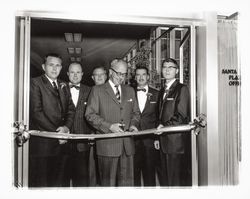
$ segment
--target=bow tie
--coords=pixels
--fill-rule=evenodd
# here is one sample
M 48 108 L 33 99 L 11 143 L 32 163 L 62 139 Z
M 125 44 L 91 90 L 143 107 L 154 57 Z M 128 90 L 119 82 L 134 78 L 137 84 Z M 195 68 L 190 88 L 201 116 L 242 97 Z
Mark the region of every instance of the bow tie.
M 144 88 L 139 89 L 141 88 L 137 88 L 137 91 L 141 91 L 146 92 L 146 89 Z
M 80 86 L 77 86 L 72 84 L 71 86 L 70 84 L 70 88 L 74 88 L 78 90 L 80 89 Z

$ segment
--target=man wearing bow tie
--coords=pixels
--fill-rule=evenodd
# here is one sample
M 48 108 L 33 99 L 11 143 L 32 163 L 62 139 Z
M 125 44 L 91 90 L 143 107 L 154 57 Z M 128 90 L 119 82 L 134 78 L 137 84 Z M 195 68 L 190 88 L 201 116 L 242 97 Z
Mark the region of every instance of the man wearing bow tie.
M 190 101 L 189 90 L 187 86 L 181 83 L 176 79 L 179 69 L 176 60 L 169 58 L 164 60 L 162 64 L 162 75 L 165 80 L 165 87 L 162 88 L 159 95 L 159 124 L 158 129 L 164 126 L 170 126 L 184 124 L 188 124 L 190 120 Z M 162 172 L 161 185 L 166 186 L 175 186 L 192 185 L 188 183 L 189 179 L 187 179 L 188 173 L 191 167 L 189 162 L 188 164 L 188 159 L 190 156 L 190 134 L 184 133 L 179 133 L 175 134 L 171 134 L 165 135 L 163 134 L 160 136 Z
M 81 83 L 83 75 L 82 67 L 80 63 L 73 62 L 69 65 L 67 74 L 69 79 L 69 83 L 70 91 L 74 105 L 76 109 L 75 115 L 74 122 L 71 129 L 71 134 L 91 134 L 91 129 L 84 116 L 87 105 L 87 99 L 89 95 L 91 88 Z M 77 140 L 71 140 L 68 144 L 70 154 L 67 163 L 67 174 L 68 174 L 66 182 L 68 182 L 68 186 L 71 178 L 73 187 L 85 187 L 89 185 L 88 169 L 89 157 L 89 152 L 90 148 L 88 142 L 83 140 L 75 141 Z
M 127 74 L 127 63 L 121 59 L 115 59 L 111 62 L 111 66 L 109 70 L 110 79 L 104 84 L 94 86 L 91 91 L 88 101 L 88 105 L 85 113 L 86 118 L 93 127 L 97 129 L 97 133 L 101 134 L 120 133 L 125 133 L 125 131 L 138 131 L 137 127 L 138 127 L 140 116 L 138 105 L 134 91 L 131 87 L 123 84 L 124 81 Z M 96 141 L 96 148 L 101 186 L 133 186 L 134 179 L 133 174 L 133 156 L 135 152 L 133 138 L 129 137 L 124 137 L 120 138 L 102 139 Z
M 141 174 L 142 174 L 144 186 L 156 186 L 156 171 L 159 166 L 159 141 L 155 135 L 148 135 L 144 136 L 137 136 L 135 139 L 135 145 L 134 168 L 134 180 L 135 186 L 141 186 Z M 149 79 L 149 75 L 148 68 L 144 67 L 137 67 L 135 71 L 135 79 L 137 83 L 136 94 L 140 110 L 141 116 L 139 126 L 139 130 L 143 130 L 156 128 L 157 114 L 157 108 L 158 94 L 159 92 L 155 89 L 149 87 L 148 83 Z
M 58 79 L 58 77 L 62 68 L 62 59 L 56 54 L 48 54 L 45 58 L 42 68 L 45 72 L 44 75 L 31 79 L 30 98 L 30 129 L 44 131 L 48 131 L 62 133 L 69 133 L 74 119 L 75 110 L 67 84 Z M 55 187 L 63 186 L 63 176 L 66 157 L 63 151 L 63 147 L 68 140 L 46 139 L 48 138 L 35 137 L 31 136 L 29 148 L 29 187 L 48 187 L 57 186 Z

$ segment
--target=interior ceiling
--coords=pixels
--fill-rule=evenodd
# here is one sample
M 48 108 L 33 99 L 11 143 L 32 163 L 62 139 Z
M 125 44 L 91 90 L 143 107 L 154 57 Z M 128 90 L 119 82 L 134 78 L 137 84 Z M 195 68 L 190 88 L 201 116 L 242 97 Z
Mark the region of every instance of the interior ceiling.
M 152 26 L 121 24 L 88 23 L 68 21 L 57 21 L 38 19 L 33 19 L 31 22 L 31 74 L 32 77 L 39 75 L 43 72 L 41 66 L 43 62 L 43 57 L 48 53 L 57 53 L 63 58 L 63 67 L 60 78 L 67 80 L 66 74 L 67 68 L 70 63 L 70 56 L 67 50 L 68 47 L 82 47 L 82 52 L 80 56 L 84 72 L 84 79 L 89 81 L 93 68 L 97 66 L 103 66 L 108 68 L 110 61 L 114 58 L 118 57 L 122 58 L 131 47 L 136 44 L 137 39 L 149 39 Z M 65 40 L 64 33 L 68 33 L 82 33 L 82 42 L 68 42 Z

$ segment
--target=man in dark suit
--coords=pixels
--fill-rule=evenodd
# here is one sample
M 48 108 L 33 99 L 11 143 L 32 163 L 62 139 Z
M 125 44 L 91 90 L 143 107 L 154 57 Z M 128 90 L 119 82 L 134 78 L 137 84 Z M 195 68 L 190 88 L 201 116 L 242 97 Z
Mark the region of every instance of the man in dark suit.
M 100 184 L 99 174 L 98 169 L 98 161 L 96 153 L 96 147 L 95 142 L 92 142 L 91 145 L 90 149 L 89 166 L 89 174 L 90 186 L 95 186 L 99 184 Z M 95 67 L 92 73 L 92 78 L 96 86 L 97 85 L 101 85 L 105 83 L 107 79 L 107 75 L 106 70 L 105 68 L 101 66 L 96 66 L 98 67 Z
M 156 186 L 156 174 L 157 166 L 159 169 L 159 161 L 160 157 L 159 150 L 159 141 L 155 135 L 149 135 L 145 136 L 139 136 L 135 138 L 135 144 L 134 167 L 134 186 L 141 186 L 141 174 L 142 174 L 144 186 Z M 141 116 L 139 126 L 139 130 L 143 130 L 156 128 L 156 123 L 157 119 L 156 115 L 157 111 L 158 91 L 148 86 L 149 77 L 148 68 L 144 67 L 137 67 L 135 71 L 135 79 L 137 83 L 136 94 L 140 110 Z
M 62 60 L 57 54 L 49 54 L 45 57 L 45 61 L 42 67 L 45 72 L 45 74 L 31 80 L 30 99 L 30 129 L 45 131 L 49 131 L 61 133 L 68 133 L 73 123 L 75 110 L 67 84 L 56 78 L 59 76 L 62 66 Z M 65 164 L 65 157 L 62 151 L 62 147 L 68 140 L 61 140 L 36 137 L 31 137 L 29 149 L 29 187 L 41 187 L 62 186 L 63 171 Z
M 76 109 L 74 121 L 70 133 L 75 134 L 91 134 L 91 129 L 84 116 L 87 105 L 87 99 L 89 95 L 91 88 L 81 83 L 82 78 L 83 74 L 82 67 L 80 63 L 71 63 L 68 68 L 67 74 L 69 78 L 69 83 L 70 91 L 73 102 Z M 72 185 L 75 187 L 85 187 L 89 185 L 89 176 L 88 178 L 89 171 L 88 167 L 89 159 L 89 151 L 90 147 L 89 146 L 88 141 L 80 140 L 73 140 L 67 143 L 70 151 L 69 157 L 67 162 L 68 170 L 67 168 L 68 174 L 68 184 L 70 179 L 72 180 Z
M 177 62 L 173 59 L 169 58 L 164 60 L 162 64 L 162 77 L 166 80 L 165 85 L 161 90 L 159 96 L 159 124 L 158 129 L 164 126 L 168 126 L 184 124 L 188 124 L 190 120 L 190 101 L 189 90 L 187 86 L 178 82 L 179 81 L 175 78 L 179 71 Z M 187 170 L 191 167 L 187 163 L 186 159 L 190 153 L 188 145 L 190 145 L 190 136 L 186 133 L 178 133 L 176 134 L 172 134 L 164 135 L 164 134 L 160 136 L 161 153 L 162 173 L 162 177 L 161 181 L 163 186 L 181 186 L 187 184 Z
M 124 81 L 127 74 L 127 63 L 121 59 L 115 59 L 111 62 L 110 77 L 109 81 L 102 85 L 95 86 L 93 87 L 89 97 L 88 104 L 85 115 L 90 124 L 98 130 L 97 133 L 123 133 L 127 130 L 132 131 L 138 131 L 137 127 L 139 123 L 140 115 L 137 101 L 136 99 L 134 90 L 130 87 L 122 84 Z M 125 138 L 102 139 L 96 141 L 96 146 L 101 186 L 133 186 L 134 177 L 133 176 L 133 156 L 135 152 L 133 139 L 130 137 L 123 137 Z

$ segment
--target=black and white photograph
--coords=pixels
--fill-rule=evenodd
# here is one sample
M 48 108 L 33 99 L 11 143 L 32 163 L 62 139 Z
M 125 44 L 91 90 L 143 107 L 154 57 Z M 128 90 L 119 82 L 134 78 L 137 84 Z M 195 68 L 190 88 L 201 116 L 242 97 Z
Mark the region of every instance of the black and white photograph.
M 2 69 L 1 89 L 4 93 L 1 100 L 4 135 L 2 142 L 3 162 L 9 162 L 1 168 L 3 174 L 1 185 L 10 196 L 34 197 L 37 193 L 39 198 L 44 198 L 48 192 L 53 192 L 53 197 L 77 197 L 88 192 L 88 197 L 101 197 L 108 191 L 106 197 L 195 197 L 237 197 L 248 198 L 249 192 L 245 186 L 248 181 L 247 173 L 249 136 L 247 130 L 247 89 L 248 75 L 245 55 L 248 37 L 246 27 L 247 15 L 244 1 L 236 6 L 217 7 L 197 8 L 191 3 L 169 4 L 165 1 L 145 2 L 141 1 L 136 2 L 126 1 L 112 1 L 97 3 L 85 1 L 59 2 L 26 2 L 8 5 L 1 19 L 9 32 L 2 36 L 4 43 L 2 50 L 5 58 Z

